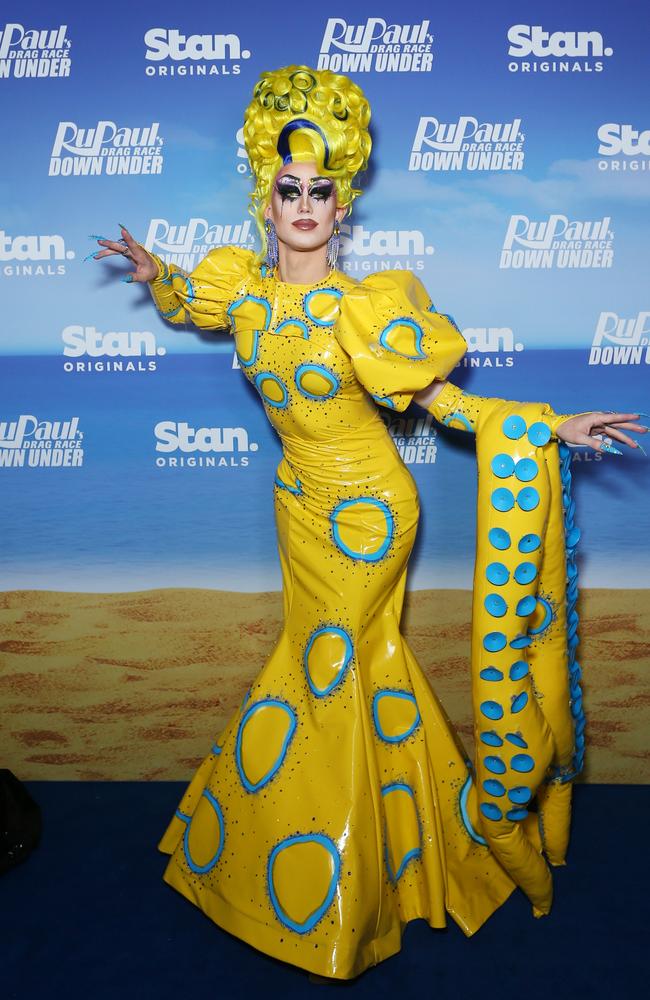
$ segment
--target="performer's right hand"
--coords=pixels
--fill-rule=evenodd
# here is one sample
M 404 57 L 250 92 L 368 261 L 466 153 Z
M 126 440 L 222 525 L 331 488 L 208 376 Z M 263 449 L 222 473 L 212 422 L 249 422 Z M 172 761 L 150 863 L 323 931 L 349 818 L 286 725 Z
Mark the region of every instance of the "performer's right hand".
M 120 226 L 122 241 L 113 241 L 102 238 L 96 238 L 103 250 L 93 255 L 93 259 L 101 259 L 116 254 L 123 256 L 134 263 L 136 269 L 125 276 L 123 280 L 137 282 L 150 282 L 158 273 L 158 266 L 147 251 L 139 244 L 133 238 L 125 227 Z

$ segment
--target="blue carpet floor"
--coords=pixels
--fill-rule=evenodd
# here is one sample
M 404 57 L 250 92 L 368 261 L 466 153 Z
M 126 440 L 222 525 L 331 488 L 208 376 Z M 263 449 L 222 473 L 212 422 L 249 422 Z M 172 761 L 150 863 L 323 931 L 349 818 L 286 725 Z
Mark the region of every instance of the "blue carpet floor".
M 551 916 L 536 921 L 525 898 L 518 890 L 470 940 L 450 921 L 447 929 L 434 931 L 421 919 L 406 926 L 401 952 L 352 981 L 320 985 L 311 983 L 303 971 L 265 956 L 214 925 L 196 908 L 161 880 L 166 858 L 155 847 L 184 790 L 184 783 L 28 782 L 27 787 L 42 808 L 44 831 L 41 844 L 27 861 L 0 878 L 0 996 L 7 1000 L 30 1000 L 34 998 L 156 1000 L 216 1000 L 330 996 L 346 992 L 350 997 L 399 1000 L 564 1000 L 625 1000 L 648 995 L 648 846 L 650 786 L 577 786 L 568 866 L 554 870 L 555 900 Z

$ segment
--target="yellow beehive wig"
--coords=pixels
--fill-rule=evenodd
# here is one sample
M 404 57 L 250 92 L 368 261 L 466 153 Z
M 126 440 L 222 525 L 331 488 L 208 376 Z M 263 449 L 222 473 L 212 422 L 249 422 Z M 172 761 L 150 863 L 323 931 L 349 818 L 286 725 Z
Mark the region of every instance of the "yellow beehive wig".
M 327 70 L 315 70 L 305 66 L 289 66 L 278 70 L 263 73 L 255 87 L 253 98 L 245 112 L 244 141 L 256 185 L 251 195 L 251 213 L 255 218 L 262 241 L 262 258 L 266 252 L 266 241 L 264 229 L 264 211 L 270 200 L 273 182 L 278 171 L 287 162 L 316 162 L 319 175 L 332 177 L 336 184 L 338 206 L 350 208 L 352 202 L 361 192 L 352 186 L 355 176 L 366 168 L 372 144 L 368 130 L 370 107 L 361 89 L 347 77 Z

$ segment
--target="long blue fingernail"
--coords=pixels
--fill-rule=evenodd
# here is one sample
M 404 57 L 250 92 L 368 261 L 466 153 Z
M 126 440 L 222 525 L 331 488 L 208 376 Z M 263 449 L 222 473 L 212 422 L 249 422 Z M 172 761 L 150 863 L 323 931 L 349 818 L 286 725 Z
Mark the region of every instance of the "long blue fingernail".
M 83 258 L 82 262 L 84 262 L 92 258 L 92 259 L 96 259 L 98 255 L 101 251 L 93 251 L 93 252 L 89 254 L 84 258 Z
M 643 446 L 641 445 L 637 442 L 636 445 L 637 449 L 641 450 L 643 454 L 647 457 L 647 453 Z
M 127 283 L 131 283 L 133 281 L 133 277 L 131 274 L 127 274 L 126 276 L 121 278 L 120 280 Z
M 633 411 L 629 411 L 631 412 L 640 415 L 638 416 L 643 416 L 650 417 L 650 413 L 646 413 L 642 411 L 635 410 Z M 607 411 L 601 411 L 608 413 L 620 412 L 622 411 L 618 411 L 611 410 Z
M 110 237 L 95 235 L 90 235 L 88 238 L 100 241 L 111 241 Z M 121 243 L 125 245 L 127 241 L 123 238 L 117 240 L 113 240 L 113 242 L 117 242 Z
M 623 455 L 622 451 L 611 445 L 602 442 L 600 450 L 613 454 Z

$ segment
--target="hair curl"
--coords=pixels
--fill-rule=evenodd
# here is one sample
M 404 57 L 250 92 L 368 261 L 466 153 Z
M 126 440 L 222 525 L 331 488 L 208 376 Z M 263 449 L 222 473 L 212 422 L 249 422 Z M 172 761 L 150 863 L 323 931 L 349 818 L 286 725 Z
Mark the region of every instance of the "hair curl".
M 338 205 L 350 211 L 353 200 L 362 192 L 352 186 L 355 176 L 366 168 L 372 143 L 368 128 L 370 117 L 370 106 L 361 88 L 345 76 L 326 70 L 317 70 L 304 66 L 291 65 L 274 71 L 264 72 L 255 87 L 253 97 L 245 112 L 244 127 L 244 142 L 255 180 L 249 210 L 255 219 L 261 238 L 262 246 L 261 259 L 266 255 L 266 237 L 264 229 L 264 211 L 270 200 L 274 178 L 284 163 L 277 147 L 279 135 L 287 123 L 303 118 L 313 123 L 324 134 L 328 148 L 327 152 L 317 132 L 306 129 L 300 131 L 301 152 L 294 159 L 314 159 L 321 175 L 333 177 L 336 184 Z

